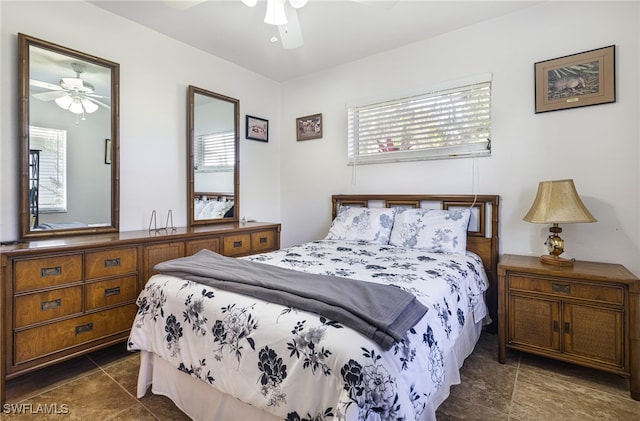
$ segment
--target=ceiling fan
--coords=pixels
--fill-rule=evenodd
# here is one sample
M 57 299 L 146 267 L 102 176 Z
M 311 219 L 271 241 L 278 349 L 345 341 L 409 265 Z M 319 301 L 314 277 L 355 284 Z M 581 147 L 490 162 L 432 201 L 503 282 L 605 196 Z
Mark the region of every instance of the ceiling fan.
M 54 100 L 58 106 L 75 114 L 93 113 L 98 110 L 99 106 L 109 109 L 109 105 L 97 99 L 106 97 L 94 94 L 95 89 L 93 85 L 81 78 L 81 74 L 85 71 L 86 67 L 83 63 L 74 62 L 70 65 L 77 77 L 62 77 L 58 85 L 31 79 L 29 84 L 33 87 L 48 89 L 45 92 L 33 93 L 32 96 L 37 99 L 43 101 L 49 101 Z
M 302 8 L 310 0 L 266 0 L 267 6 L 264 22 L 270 24 L 277 26 L 282 44 L 285 49 L 294 49 L 302 46 L 304 42 L 300 25 L 297 13 L 297 9 Z M 185 9 L 207 1 L 205 0 L 164 0 L 168 6 L 178 9 Z M 362 4 L 389 9 L 395 5 L 399 0 L 351 0 Z M 249 7 L 255 7 L 259 0 L 240 0 Z M 277 41 L 277 39 L 272 39 L 272 41 Z

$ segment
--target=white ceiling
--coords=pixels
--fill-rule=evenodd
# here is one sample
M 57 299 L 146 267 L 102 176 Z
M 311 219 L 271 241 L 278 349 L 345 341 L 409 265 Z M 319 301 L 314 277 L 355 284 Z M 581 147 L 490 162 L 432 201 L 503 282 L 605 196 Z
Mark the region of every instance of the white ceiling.
M 239 0 L 208 0 L 183 10 L 170 7 L 162 0 L 88 0 L 93 4 L 185 43 L 280 82 L 285 81 L 435 36 L 532 6 L 540 1 L 483 1 L 479 0 L 463 1 L 399 0 L 390 8 L 384 7 L 385 0 L 368 0 L 383 3 L 377 6 L 361 3 L 357 0 L 311 0 L 297 12 L 305 44 L 297 49 L 284 49 L 279 41 L 274 43 L 269 40 L 279 35 L 277 27 L 263 22 L 266 9 L 265 0 L 259 0 L 255 7 L 249 8 Z

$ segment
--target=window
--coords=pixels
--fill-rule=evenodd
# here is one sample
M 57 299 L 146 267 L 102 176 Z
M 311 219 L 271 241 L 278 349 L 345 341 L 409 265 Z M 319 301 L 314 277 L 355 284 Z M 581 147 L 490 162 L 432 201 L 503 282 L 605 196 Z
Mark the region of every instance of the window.
M 29 131 L 29 141 L 30 149 L 40 151 L 39 156 L 39 182 L 38 201 L 39 211 L 43 213 L 48 212 L 66 212 L 67 208 L 67 179 L 66 130 L 63 130 L 30 126 Z
M 478 80 L 457 82 L 443 88 L 426 93 L 408 96 L 401 98 L 348 108 L 348 154 L 349 164 L 361 164 L 476 156 L 488 156 L 491 152 L 490 136 L 491 110 L 491 84 L 490 77 L 484 76 Z
M 197 137 L 194 153 L 195 170 L 198 172 L 225 172 L 232 171 L 235 167 L 235 134 L 233 131 L 202 135 Z

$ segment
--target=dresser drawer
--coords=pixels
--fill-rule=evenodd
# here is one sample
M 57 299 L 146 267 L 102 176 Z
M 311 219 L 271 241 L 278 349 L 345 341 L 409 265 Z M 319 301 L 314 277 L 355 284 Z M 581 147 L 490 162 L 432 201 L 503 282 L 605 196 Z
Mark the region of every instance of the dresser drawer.
M 232 256 L 246 254 L 250 253 L 252 249 L 251 246 L 251 236 L 248 234 L 241 234 L 235 235 L 225 236 L 223 242 L 223 254 L 226 256 Z
M 82 280 L 82 254 L 75 254 L 73 255 L 64 255 L 38 259 L 16 260 L 14 268 L 14 292 L 20 292 L 77 282 Z
M 212 251 L 216 253 L 220 253 L 220 238 L 209 238 L 207 239 L 203 239 L 187 241 L 186 246 L 186 252 L 187 256 L 195 254 L 203 249 L 207 249 Z
M 116 249 L 87 253 L 85 260 L 85 275 L 86 279 L 91 279 L 110 276 L 120 275 L 135 272 L 137 271 L 137 248 L 124 248 L 122 249 Z
M 16 332 L 14 338 L 14 364 L 19 364 L 85 343 L 117 334 L 126 336 L 132 325 L 137 309 L 135 304 L 103 311 L 34 328 Z
M 86 310 L 89 311 L 130 301 L 135 300 L 137 293 L 137 276 L 131 276 L 113 279 L 97 282 L 91 282 L 86 285 Z
M 252 251 L 257 252 L 271 250 L 274 248 L 275 240 L 274 232 L 271 229 L 266 231 L 257 232 L 251 234 Z
M 17 296 L 14 299 L 15 323 L 15 327 L 18 328 L 49 320 L 82 312 L 82 286 L 76 286 L 74 287 L 62 288 L 54 290 Z
M 589 300 L 617 305 L 624 305 L 624 288 L 620 285 L 606 285 L 583 282 L 576 282 L 560 278 L 545 278 L 515 274 L 512 274 L 508 277 L 509 289 L 514 290 L 529 291 L 555 295 L 560 297 L 575 298 Z

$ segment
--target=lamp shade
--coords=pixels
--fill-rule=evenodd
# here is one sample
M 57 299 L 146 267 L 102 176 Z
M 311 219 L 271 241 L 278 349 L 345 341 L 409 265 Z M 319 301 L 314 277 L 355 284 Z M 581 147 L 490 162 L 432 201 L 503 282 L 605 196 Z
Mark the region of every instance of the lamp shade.
M 527 222 L 535 223 L 556 224 L 597 222 L 596 218 L 590 213 L 582 202 L 577 193 L 573 180 L 568 179 L 564 180 L 543 181 L 539 183 L 537 194 L 533 204 L 528 212 L 523 218 Z

